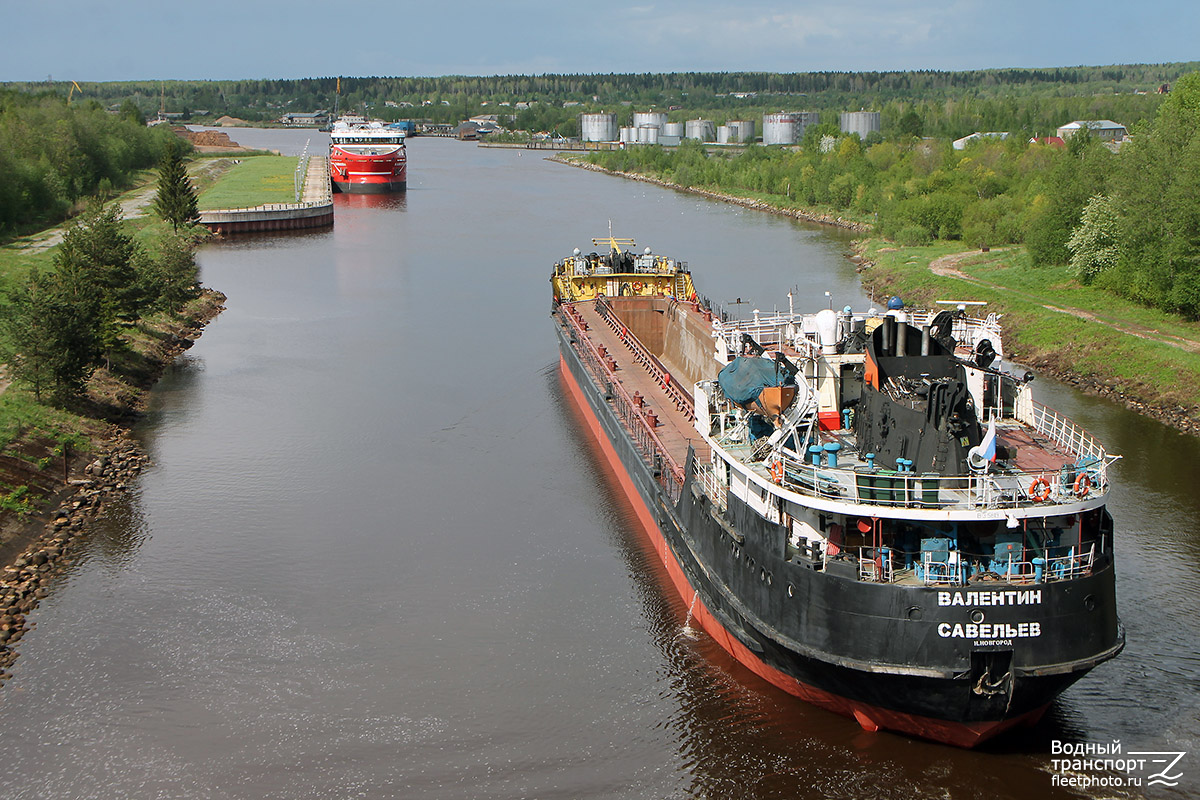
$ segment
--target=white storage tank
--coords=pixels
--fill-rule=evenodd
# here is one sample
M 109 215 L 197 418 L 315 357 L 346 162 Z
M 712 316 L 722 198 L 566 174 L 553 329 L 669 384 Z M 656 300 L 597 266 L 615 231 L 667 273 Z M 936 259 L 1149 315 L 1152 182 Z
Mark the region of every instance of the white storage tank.
M 667 136 L 684 137 L 685 133 L 685 125 L 681 122 L 667 122 L 662 126 L 661 135 Z
M 628 144 L 637 143 L 637 129 L 633 127 L 621 127 L 619 131 L 620 142 Z
M 636 128 L 636 141 L 640 144 L 655 144 L 658 142 L 660 127 L 656 125 L 641 125 Z
M 654 126 L 661 129 L 667 122 L 667 114 L 663 112 L 635 112 L 633 116 L 633 123 L 634 127 Z
M 728 125 L 722 125 L 717 127 L 717 136 L 716 140 L 718 144 L 728 144 L 731 140 L 731 127 Z
M 763 145 L 786 145 L 795 144 L 797 140 L 796 133 L 796 118 L 794 112 L 777 112 L 763 115 Z
M 712 120 L 697 119 L 695 120 L 688 120 L 685 124 L 685 134 L 686 138 L 693 139 L 703 142 L 712 142 L 715 138 L 715 126 Z
M 840 117 L 840 128 L 843 133 L 857 133 L 861 138 L 865 138 L 869 133 L 880 130 L 880 112 L 858 111 L 860 112 L 841 112 Z
M 751 120 L 734 120 L 728 122 L 729 134 L 729 142 L 738 144 L 755 141 L 755 123 Z
M 608 142 L 617 141 L 618 132 L 617 117 L 616 113 L 585 113 L 580 115 L 580 126 L 581 140 L 587 142 Z

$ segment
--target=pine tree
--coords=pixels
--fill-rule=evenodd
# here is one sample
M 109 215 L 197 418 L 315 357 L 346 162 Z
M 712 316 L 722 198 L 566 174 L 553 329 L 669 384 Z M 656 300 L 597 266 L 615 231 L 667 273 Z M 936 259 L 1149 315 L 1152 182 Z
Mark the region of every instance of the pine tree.
M 26 285 L 17 287 L 8 293 L 8 302 L 0 308 L 0 329 L 3 333 L 4 351 L 2 355 L 12 379 L 30 384 L 38 401 L 42 400 L 42 391 L 51 385 L 52 333 L 49 326 L 53 324 L 49 310 L 50 290 L 45 279 L 34 269 Z
M 159 176 L 157 193 L 154 205 L 155 212 L 163 219 L 171 223 L 177 232 L 179 227 L 193 224 L 199 220 L 198 202 L 196 193 L 187 174 L 182 155 L 177 143 L 171 141 L 167 146 L 159 165 Z
M 9 302 L 0 313 L 0 326 L 4 333 L 6 359 L 13 378 L 31 384 L 39 401 L 44 390 L 50 390 L 55 401 L 64 406 L 82 395 L 87 379 L 99 360 L 103 346 L 96 323 L 101 311 L 100 299 L 93 295 L 79 297 L 55 275 L 43 275 L 33 271 L 26 285 L 9 294 Z
M 142 278 L 146 286 L 145 293 L 153 308 L 168 311 L 177 311 L 186 303 L 200 294 L 198 270 L 192 245 L 183 234 L 163 238 L 158 257 L 149 262 Z
M 80 295 L 91 293 L 98 295 L 103 304 L 109 307 L 114 318 L 128 321 L 135 319 L 146 304 L 145 291 L 140 275 L 146 258 L 136 241 L 123 230 L 119 207 L 115 203 L 91 209 L 80 217 L 68 230 L 54 258 L 55 269 L 61 283 Z

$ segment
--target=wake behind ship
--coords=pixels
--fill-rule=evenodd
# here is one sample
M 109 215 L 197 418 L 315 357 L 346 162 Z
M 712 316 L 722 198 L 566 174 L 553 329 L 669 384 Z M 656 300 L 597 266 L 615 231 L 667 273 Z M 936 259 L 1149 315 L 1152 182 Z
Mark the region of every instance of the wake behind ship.
M 1098 664 L 1119 654 L 1125 640 L 1116 612 L 1112 519 L 1105 506 L 1113 457 L 1086 431 L 1032 399 L 1031 376 L 1013 376 L 1002 369 L 999 320 L 969 318 L 962 307 L 937 312 L 824 310 L 726 321 L 699 303 L 686 262 L 632 249 L 631 240 L 595 239 L 608 252 L 576 253 L 553 266 L 553 307 L 564 379 L 637 511 L 683 601 L 719 644 L 765 680 L 811 703 L 853 718 L 866 730 L 886 729 L 970 748 L 1016 725 L 1035 723 L 1058 695 Z
M 387 127 L 378 122 L 368 122 L 361 117 L 342 116 L 330 129 L 330 174 L 334 191 L 344 193 L 383 193 L 404 191 L 407 184 L 407 157 L 404 131 L 397 128 Z

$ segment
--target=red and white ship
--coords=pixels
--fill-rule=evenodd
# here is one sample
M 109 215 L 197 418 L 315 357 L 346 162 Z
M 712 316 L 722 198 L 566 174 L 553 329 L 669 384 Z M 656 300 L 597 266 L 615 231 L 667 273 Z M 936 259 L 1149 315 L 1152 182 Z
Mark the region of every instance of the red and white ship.
M 404 130 L 386 127 L 380 122 L 367 122 L 361 117 L 342 116 L 331 128 L 330 167 L 333 191 L 345 193 L 383 193 L 406 190 L 407 164 Z

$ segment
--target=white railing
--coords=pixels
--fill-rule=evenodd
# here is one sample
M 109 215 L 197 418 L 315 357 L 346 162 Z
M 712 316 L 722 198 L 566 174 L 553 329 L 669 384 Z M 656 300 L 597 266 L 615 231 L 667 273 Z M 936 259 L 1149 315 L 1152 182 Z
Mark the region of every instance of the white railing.
M 735 354 L 741 352 L 741 338 L 743 334 L 749 335 L 754 341 L 767 350 L 778 350 L 786 346 L 794 346 L 806 356 L 814 357 L 820 352 L 815 333 L 805 333 L 802 329 L 804 315 L 775 313 L 767 314 L 755 313 L 753 319 L 742 320 L 714 321 L 714 337 L 723 340 L 727 351 Z
M 718 509 L 722 511 L 726 510 L 728 506 L 728 487 L 721 483 L 717 478 L 715 469 L 711 465 L 697 464 L 695 470 L 695 475 L 700 481 L 704 492 Z
M 758 344 L 768 349 L 778 349 L 784 344 L 794 345 L 799 349 L 807 348 L 814 355 L 820 350 L 816 330 L 805 330 L 805 320 L 813 318 L 815 314 L 787 313 L 774 311 L 769 313 L 755 312 L 752 318 L 714 322 L 714 336 L 723 339 L 728 349 L 735 353 L 740 350 L 742 333 L 749 334 Z M 961 346 L 973 350 L 982 339 L 991 341 L 996 352 L 1002 356 L 1002 334 L 997 316 L 991 315 L 985 319 L 970 317 L 954 318 L 951 333 Z M 913 311 L 908 313 L 908 323 L 918 328 L 929 323 L 938 312 Z M 855 323 L 861 322 L 871 317 L 860 314 L 852 316 Z
M 1010 555 L 1004 561 L 1000 562 L 1000 569 L 993 567 L 991 571 L 1011 583 L 1022 583 L 1035 581 L 1038 577 L 1037 566 L 1032 562 L 1017 559 Z
M 1080 502 L 1107 493 L 1106 462 L 1102 461 L 1084 468 L 1049 471 L 1014 471 L 979 473 L 961 476 L 948 476 L 878 469 L 833 467 L 814 465 L 786 455 L 765 465 L 769 479 L 786 489 L 807 496 L 873 506 L 942 509 L 999 509 L 1062 505 Z
M 905 553 L 889 547 L 859 547 L 858 552 L 858 580 L 868 582 L 891 583 L 915 572 L 915 578 L 926 586 L 948 585 L 953 587 L 966 585 L 979 575 L 987 574 L 1008 584 L 1040 584 L 1074 579 L 1092 574 L 1096 555 L 1094 542 L 1087 551 L 1078 554 L 1073 546 L 1067 554 L 1048 558 L 1034 557 L 1019 558 L 1012 556 L 997 560 L 986 554 L 967 554 L 954 549 L 937 552 L 925 550 L 921 552 L 919 562 L 910 561 L 917 553 Z M 896 568 L 897 559 L 901 567 Z
M 955 317 L 950 331 L 951 335 L 961 347 L 973 350 L 984 339 L 988 339 L 999 356 L 1003 357 L 1002 333 L 998 315 L 992 314 L 984 319 L 969 316 Z M 940 311 L 911 311 L 908 315 L 909 324 L 918 328 L 931 323 L 933 319 Z
M 926 585 L 936 585 L 941 584 L 957 586 L 963 584 L 962 569 L 959 552 L 955 551 L 948 551 L 945 560 L 935 557 L 935 553 L 925 550 L 921 555 L 921 568 L 920 575 L 922 582 Z
M 858 556 L 859 574 L 859 580 L 873 582 L 891 583 L 895 580 L 891 552 L 885 548 L 860 547 Z
M 1101 443 L 1068 418 L 1035 401 L 1029 400 L 1028 403 L 1017 403 L 1017 419 L 1027 424 L 1068 451 L 1084 459 L 1095 460 L 1103 475 L 1109 462 L 1105 449 Z
M 1093 544 L 1086 552 L 1076 553 L 1074 548 L 1066 555 L 1058 557 L 1047 559 L 1045 568 L 1047 580 L 1071 579 L 1088 574 L 1092 571 L 1095 558 L 1095 545 Z
M 308 166 L 309 160 L 308 147 L 311 140 L 307 140 L 304 148 L 297 162 L 297 166 L 294 175 L 294 197 L 296 202 L 300 202 L 307 177 Z

